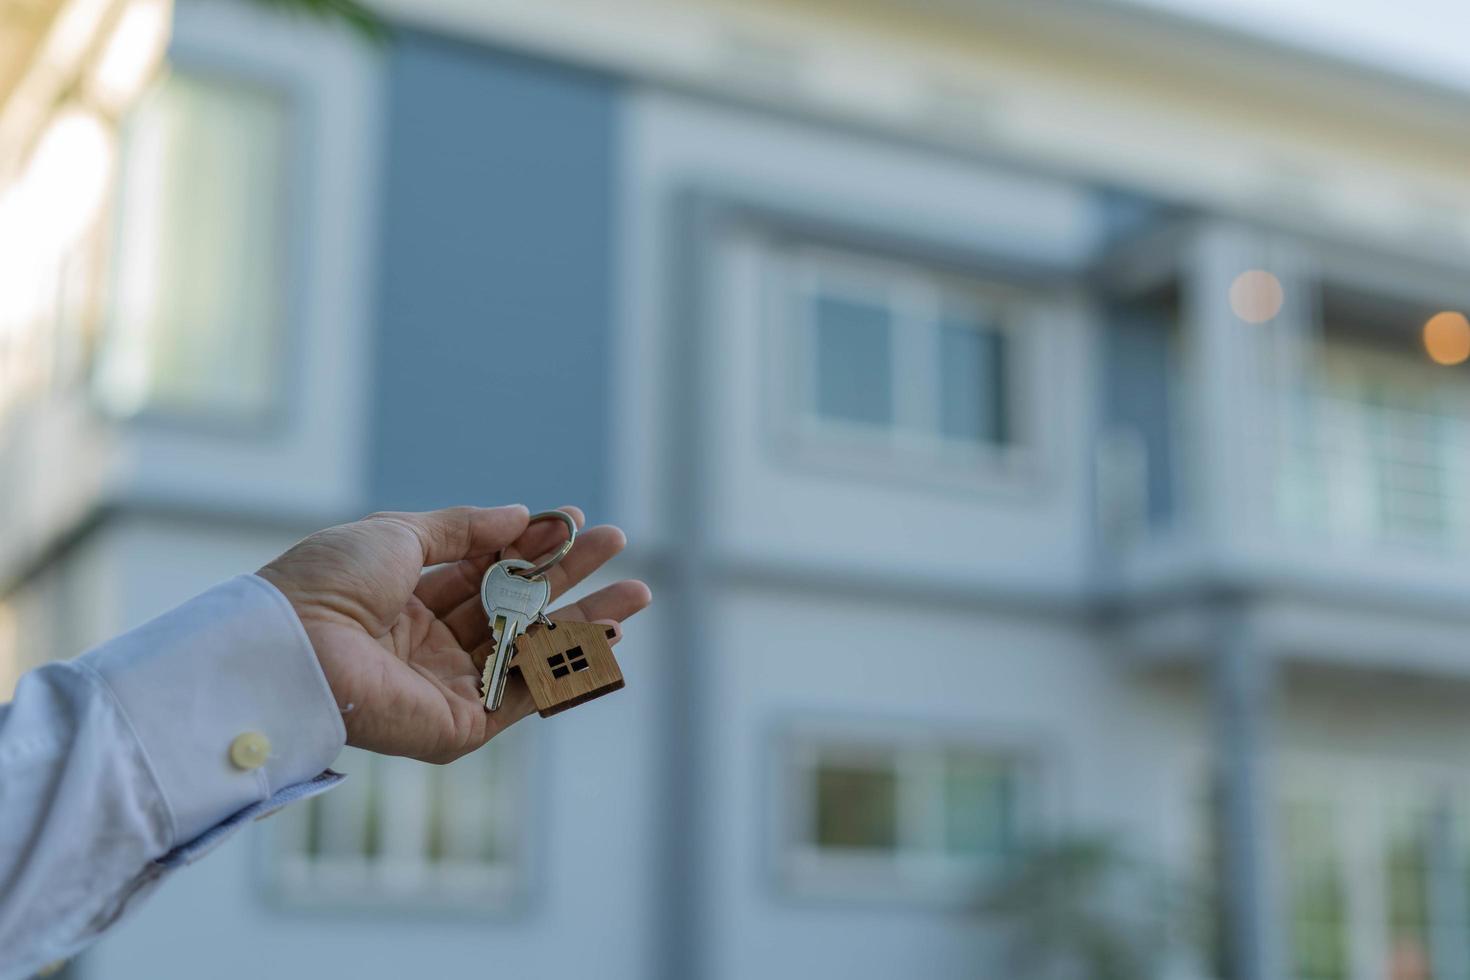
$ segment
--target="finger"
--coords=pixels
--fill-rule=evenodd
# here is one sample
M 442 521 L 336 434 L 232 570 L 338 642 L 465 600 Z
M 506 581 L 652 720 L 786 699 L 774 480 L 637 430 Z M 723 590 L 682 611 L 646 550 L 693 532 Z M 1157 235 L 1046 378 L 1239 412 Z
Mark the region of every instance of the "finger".
M 586 578 L 619 553 L 626 547 L 627 539 L 625 533 L 618 527 L 611 525 L 600 525 L 580 534 L 573 548 L 564 559 L 545 573 L 550 586 L 551 599 L 555 599 Z
M 364 523 L 383 523 L 403 527 L 413 533 L 421 546 L 423 566 L 441 564 L 494 553 L 505 547 L 523 533 L 528 524 L 529 512 L 522 504 L 504 507 L 484 508 L 463 506 L 422 513 L 395 512 L 375 514 L 366 519 Z
M 622 580 L 588 595 L 551 613 L 549 618 L 578 621 L 611 622 L 620 623 L 647 607 L 652 601 L 651 589 L 644 583 L 637 580 Z
M 559 596 L 584 579 L 625 547 L 627 538 L 620 529 L 612 526 L 598 526 L 579 535 L 572 550 L 565 559 L 546 573 L 552 598 Z M 476 590 L 441 618 L 463 648 L 468 650 L 483 642 L 489 632 L 487 618 Z
M 423 574 L 414 593 L 425 606 L 437 616 L 443 618 L 461 604 L 476 596 L 483 576 L 497 555 L 492 553 L 433 568 Z M 539 557 L 553 550 L 564 539 L 565 529 L 560 522 L 544 521 L 530 524 L 517 540 L 503 550 L 507 557 L 525 555 Z M 579 530 L 586 521 L 583 512 L 574 505 L 558 508 L 572 516 Z

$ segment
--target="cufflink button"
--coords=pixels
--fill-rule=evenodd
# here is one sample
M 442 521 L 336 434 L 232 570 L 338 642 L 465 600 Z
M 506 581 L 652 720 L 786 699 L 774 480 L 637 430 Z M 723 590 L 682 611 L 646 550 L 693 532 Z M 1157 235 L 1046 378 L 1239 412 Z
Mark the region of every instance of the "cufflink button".
M 229 757 L 234 766 L 245 771 L 255 770 L 266 762 L 270 752 L 270 741 L 264 734 L 257 732 L 246 732 L 234 739 L 229 750 Z

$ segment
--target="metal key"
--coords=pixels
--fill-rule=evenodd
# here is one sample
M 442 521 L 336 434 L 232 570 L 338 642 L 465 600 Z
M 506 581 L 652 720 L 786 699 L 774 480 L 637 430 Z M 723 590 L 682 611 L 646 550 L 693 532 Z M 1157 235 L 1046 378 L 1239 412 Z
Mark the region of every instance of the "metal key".
M 515 642 L 544 611 L 550 597 L 550 582 L 542 575 L 531 578 L 512 573 L 534 568 L 533 563 L 518 559 L 504 559 L 490 566 L 482 582 L 481 598 L 489 620 L 496 647 L 487 659 L 482 676 L 485 708 L 490 712 L 498 709 L 502 700 Z

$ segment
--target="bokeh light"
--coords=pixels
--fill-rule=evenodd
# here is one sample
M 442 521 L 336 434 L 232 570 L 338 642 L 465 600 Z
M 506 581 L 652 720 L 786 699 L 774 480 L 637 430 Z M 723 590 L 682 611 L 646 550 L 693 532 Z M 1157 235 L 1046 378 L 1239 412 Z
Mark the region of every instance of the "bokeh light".
M 1259 269 L 1252 269 L 1241 273 L 1232 283 L 1229 290 L 1229 303 L 1236 316 L 1249 323 L 1260 324 L 1273 319 L 1280 311 L 1284 303 L 1284 290 L 1278 278 L 1270 272 Z
M 1442 311 L 1429 318 L 1423 328 L 1423 343 L 1430 358 L 1438 364 L 1449 366 L 1461 364 L 1470 358 L 1470 323 L 1465 314 L 1457 311 Z
M 92 93 L 102 105 L 113 111 L 120 111 L 133 103 L 153 75 L 166 47 L 170 28 L 171 6 L 163 0 L 134 0 L 124 11 L 102 50 L 92 72 Z
M 19 235 L 28 250 L 44 242 L 59 250 L 75 242 L 89 227 L 98 214 L 108 190 L 114 152 L 113 135 L 105 123 L 94 111 L 72 104 L 58 111 L 38 143 L 22 180 L 20 202 L 26 206 L 23 220 L 3 230 L 9 235 Z

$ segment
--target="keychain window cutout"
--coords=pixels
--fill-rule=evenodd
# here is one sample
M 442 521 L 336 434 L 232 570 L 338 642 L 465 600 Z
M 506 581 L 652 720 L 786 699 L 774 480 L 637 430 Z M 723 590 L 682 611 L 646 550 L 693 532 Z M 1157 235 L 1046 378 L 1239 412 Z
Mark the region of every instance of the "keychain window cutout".
M 552 670 L 553 677 L 559 679 L 566 676 L 571 672 L 579 672 L 589 669 L 589 664 L 580 646 L 575 646 L 564 653 L 559 653 L 547 658 L 547 664 Z

